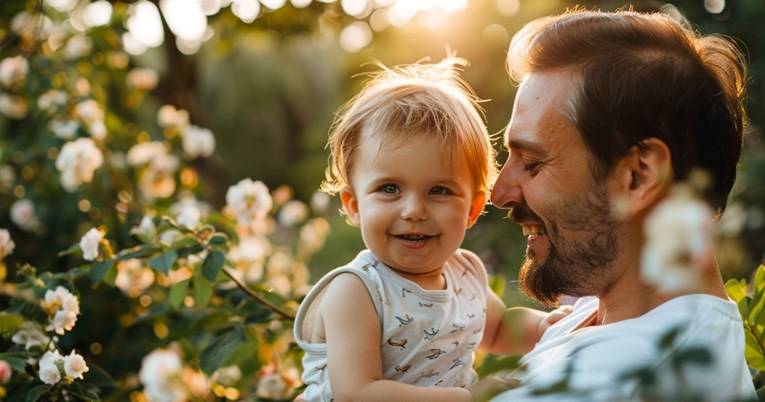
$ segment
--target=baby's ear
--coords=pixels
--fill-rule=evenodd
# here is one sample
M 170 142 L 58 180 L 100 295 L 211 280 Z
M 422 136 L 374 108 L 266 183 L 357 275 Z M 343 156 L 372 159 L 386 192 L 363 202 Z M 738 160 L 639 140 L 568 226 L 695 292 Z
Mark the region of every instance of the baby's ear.
M 470 208 L 468 218 L 468 228 L 472 227 L 484 210 L 486 203 L 487 197 L 485 191 L 479 191 L 473 198 Z
M 340 197 L 345 215 L 346 213 L 348 222 L 352 225 L 358 227 L 360 226 L 360 216 L 358 208 L 358 201 L 355 196 L 351 188 L 347 187 L 340 191 Z

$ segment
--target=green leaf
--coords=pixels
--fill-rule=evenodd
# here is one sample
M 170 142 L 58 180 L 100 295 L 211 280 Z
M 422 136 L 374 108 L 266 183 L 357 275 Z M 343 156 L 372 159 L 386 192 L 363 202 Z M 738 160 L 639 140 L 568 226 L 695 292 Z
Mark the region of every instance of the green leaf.
M 111 260 L 99 261 L 92 264 L 89 273 L 89 277 L 92 283 L 95 284 L 101 282 L 105 277 L 114 264 L 116 260 L 110 259 Z
M 178 256 L 176 251 L 172 250 L 165 253 L 155 257 L 151 258 L 148 262 L 149 266 L 157 271 L 167 275 L 174 264 Z
M 184 235 L 172 242 L 170 247 L 174 250 L 178 250 L 184 248 L 189 248 L 198 245 L 198 241 L 194 236 L 190 235 Z
M 222 252 L 218 251 L 211 251 L 206 257 L 203 263 L 202 268 L 202 272 L 207 279 L 212 282 L 216 279 L 222 268 L 225 261 L 225 256 Z
M 754 280 L 754 284 L 755 292 L 762 292 L 765 287 L 765 265 L 760 265 L 756 271 L 755 274 Z
M 103 279 L 103 282 L 113 287 L 115 286 L 116 279 L 118 274 L 118 270 L 116 269 L 109 269 L 107 273 Z
M 748 309 L 749 310 L 748 315 L 745 319 L 752 323 L 757 322 L 759 315 L 761 315 L 765 306 L 765 292 L 761 291 L 755 291 L 749 304 Z
M 754 369 L 760 371 L 765 371 L 765 357 L 764 355 L 758 339 L 750 331 L 745 331 L 745 357 L 749 366 Z
M 51 385 L 39 385 L 32 388 L 28 393 L 26 397 L 26 402 L 34 402 L 42 400 L 44 401 L 48 399 L 40 399 L 47 395 L 51 389 Z
M 228 242 L 228 238 L 225 234 L 221 233 L 215 233 L 215 234 L 211 236 L 208 240 L 208 244 L 213 245 L 220 245 L 225 244 Z
M 207 306 L 210 300 L 212 294 L 212 290 L 210 282 L 205 276 L 197 274 L 193 276 L 194 291 L 195 297 L 195 302 L 198 307 L 203 308 Z
M 81 251 L 82 250 L 80 249 L 79 242 L 74 244 L 65 250 L 62 251 L 58 253 L 59 257 L 76 253 L 77 252 Z
M 4 312 L 0 312 L 0 333 L 3 337 L 8 338 L 12 336 L 16 333 L 24 320 L 23 316 L 19 314 L 15 314 Z
M 15 354 L 8 353 L 0 354 L 0 359 L 4 360 L 9 363 L 12 368 L 17 371 L 22 372 L 26 369 L 26 361 L 30 356 L 29 352 L 26 353 L 22 354 L 17 353 Z
M 179 308 L 183 303 L 183 301 L 188 291 L 190 280 L 186 279 L 178 282 L 170 287 L 170 301 L 171 305 L 175 308 Z
M 216 341 L 213 341 L 209 347 L 202 351 L 200 358 L 201 368 L 205 374 L 210 375 L 216 370 L 225 364 L 229 360 L 239 347 L 245 340 L 243 329 L 240 327 L 235 327 L 228 331 Z
M 749 316 L 748 298 L 746 294 L 746 281 L 742 280 L 730 279 L 725 284 L 725 289 L 729 296 L 737 305 L 740 314 L 743 320 Z

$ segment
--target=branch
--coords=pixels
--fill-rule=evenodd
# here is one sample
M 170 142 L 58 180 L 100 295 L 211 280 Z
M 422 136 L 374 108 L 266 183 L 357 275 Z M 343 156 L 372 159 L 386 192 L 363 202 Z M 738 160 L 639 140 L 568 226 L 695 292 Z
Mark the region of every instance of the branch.
M 294 321 L 295 317 L 267 300 L 262 296 L 253 290 L 248 287 L 234 276 L 226 267 L 223 267 L 223 271 L 229 278 L 235 282 L 237 286 L 250 296 L 256 299 L 260 303 L 268 309 L 285 319 Z

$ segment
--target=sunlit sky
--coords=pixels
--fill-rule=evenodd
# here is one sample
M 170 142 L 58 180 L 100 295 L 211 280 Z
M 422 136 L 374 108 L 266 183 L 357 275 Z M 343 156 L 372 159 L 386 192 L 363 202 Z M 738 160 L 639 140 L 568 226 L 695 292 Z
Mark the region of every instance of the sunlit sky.
M 140 54 L 151 48 L 160 46 L 165 40 L 161 23 L 160 11 L 164 16 L 169 27 L 176 37 L 176 45 L 181 52 L 191 54 L 197 52 L 202 44 L 215 34 L 208 24 L 207 17 L 216 14 L 226 7 L 230 7 L 232 13 L 245 23 L 254 22 L 265 10 L 276 10 L 287 5 L 288 1 L 293 7 L 302 8 L 309 6 L 314 1 L 326 3 L 339 2 L 344 12 L 359 20 L 344 27 L 338 38 L 339 45 L 347 52 L 357 52 L 370 44 L 374 32 L 415 23 L 434 29 L 442 28 L 447 21 L 448 15 L 463 12 L 467 7 L 469 0 L 174 0 L 159 0 L 159 7 L 146 0 L 140 0 L 130 5 L 127 31 L 122 38 L 126 51 L 132 54 Z M 107 0 L 44 0 L 48 5 L 60 11 L 69 13 L 69 23 L 76 29 L 85 31 L 91 27 L 110 24 L 112 16 L 112 6 Z M 520 7 L 520 0 L 493 0 L 497 13 L 504 16 L 516 15 Z M 711 13 L 721 13 L 725 8 L 725 0 L 703 0 L 707 11 Z

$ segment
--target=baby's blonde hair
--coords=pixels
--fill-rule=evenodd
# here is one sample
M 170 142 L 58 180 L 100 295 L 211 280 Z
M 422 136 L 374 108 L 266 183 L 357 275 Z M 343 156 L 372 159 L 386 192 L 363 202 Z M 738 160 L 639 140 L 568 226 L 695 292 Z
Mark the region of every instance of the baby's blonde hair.
M 417 135 L 437 135 L 445 146 L 452 147 L 454 154 L 462 152 L 467 159 L 470 173 L 476 185 L 475 191 L 487 194 L 497 173 L 494 149 L 483 119 L 479 99 L 471 88 L 458 75 L 461 66 L 468 65 L 465 59 L 450 56 L 436 64 L 413 64 L 388 68 L 380 64 L 381 71 L 372 73 L 360 93 L 343 106 L 337 114 L 327 145 L 331 153 L 321 189 L 330 194 L 334 194 L 349 186 L 351 174 L 355 162 L 354 155 L 363 140 L 373 136 L 381 136 L 381 144 L 393 140 L 402 142 Z

